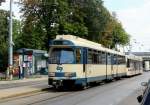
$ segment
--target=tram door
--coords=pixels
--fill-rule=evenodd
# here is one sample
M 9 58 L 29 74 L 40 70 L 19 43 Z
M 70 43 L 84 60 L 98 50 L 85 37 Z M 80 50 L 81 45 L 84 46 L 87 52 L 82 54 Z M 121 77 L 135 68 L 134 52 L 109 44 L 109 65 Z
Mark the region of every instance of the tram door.
M 118 67 L 117 55 L 112 55 L 112 76 L 113 78 L 117 77 Z
M 87 82 L 87 66 L 86 68 L 87 64 L 87 50 L 88 49 L 84 48 L 83 48 L 82 52 L 83 50 L 82 56 L 83 54 L 83 61 L 82 59 L 83 63 L 83 71 L 84 77 L 86 80 L 86 84 Z
M 114 77 L 114 55 L 111 55 L 111 73 L 113 79 Z
M 109 53 L 107 53 L 107 63 L 106 72 L 107 74 L 106 75 L 107 79 L 112 79 L 112 67 L 111 58 L 111 54 Z

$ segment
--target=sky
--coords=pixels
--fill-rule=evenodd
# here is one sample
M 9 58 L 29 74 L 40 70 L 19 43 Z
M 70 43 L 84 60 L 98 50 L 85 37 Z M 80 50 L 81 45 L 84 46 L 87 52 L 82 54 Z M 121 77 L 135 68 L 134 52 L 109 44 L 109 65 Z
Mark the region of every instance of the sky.
M 117 16 L 117 17 L 121 22 L 123 26 L 127 32 L 127 33 L 131 35 L 132 52 L 133 51 L 150 51 L 150 11 L 150 0 L 104 0 L 104 4 L 110 12 L 116 12 Z
M 150 0 L 103 0 L 104 2 L 104 6 L 111 12 L 116 12 L 118 20 L 121 22 L 124 28 L 131 37 L 132 52 L 133 51 L 150 51 L 150 12 L 149 14 L 150 8 Z M 19 6 L 16 4 L 14 4 L 13 7 L 13 12 L 17 19 L 20 19 Z M 2 6 L 0 6 L 0 9 L 4 9 L 9 10 L 9 0 L 6 0 L 6 3 L 2 3 Z M 20 1 L 18 0 L 13 0 L 16 1 Z
M 20 8 L 18 4 L 16 2 L 20 0 L 13 0 L 13 4 L 12 7 L 13 5 L 12 11 L 13 9 L 13 13 L 16 19 L 20 19 L 21 13 L 19 13 Z M 6 2 L 2 2 L 2 6 L 1 4 L 0 9 L 10 10 L 10 2 L 9 1 L 11 0 L 6 0 Z

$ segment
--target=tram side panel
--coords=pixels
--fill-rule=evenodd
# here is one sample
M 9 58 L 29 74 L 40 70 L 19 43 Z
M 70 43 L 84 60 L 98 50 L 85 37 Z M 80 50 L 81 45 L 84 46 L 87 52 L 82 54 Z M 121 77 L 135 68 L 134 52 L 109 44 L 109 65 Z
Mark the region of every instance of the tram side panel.
M 135 68 L 135 64 L 133 60 L 132 59 L 128 59 L 127 64 L 128 62 L 127 69 L 127 76 L 132 76 L 136 74 Z
M 135 68 L 135 75 L 138 75 L 139 73 L 139 63 L 140 62 L 136 61 Z
M 112 60 L 112 54 L 108 53 L 107 52 L 107 56 L 106 67 L 106 79 L 109 80 L 113 79 L 113 77 L 112 70 L 113 68 L 112 65 L 113 67 L 112 63 L 113 65 Z
M 120 56 L 119 54 L 118 59 L 118 64 L 117 73 L 117 77 L 122 77 L 126 76 L 126 66 L 125 57 L 124 56 Z
M 118 62 L 117 55 L 115 54 L 113 55 L 112 56 L 112 71 L 111 69 L 113 78 L 116 78 L 117 77 L 118 69 Z
M 126 76 L 126 68 L 125 64 L 121 64 L 119 65 L 118 66 L 118 77 L 122 77 Z
M 143 73 L 142 62 L 143 61 L 137 61 L 137 74 L 142 74 Z
M 140 70 L 140 74 L 144 73 L 143 72 L 143 61 L 140 61 L 140 68 L 139 66 Z
M 98 82 L 102 81 L 106 79 L 106 65 L 92 64 L 88 64 L 86 65 L 87 67 L 87 77 L 86 75 L 87 81 L 88 83 L 93 82 Z
M 132 75 L 132 71 L 131 70 L 133 69 L 130 68 L 131 64 L 130 63 L 130 59 L 127 59 L 126 64 L 126 76 L 131 76 Z
M 94 50 L 90 49 L 88 49 L 87 63 L 86 66 L 86 73 L 87 83 L 95 82 L 99 82 L 105 80 L 106 78 L 106 53 L 104 52 Z
M 133 76 L 139 74 L 141 74 L 143 70 L 142 69 L 142 60 L 138 60 L 133 58 L 128 59 L 130 58 L 127 58 L 127 65 L 126 66 L 127 76 Z

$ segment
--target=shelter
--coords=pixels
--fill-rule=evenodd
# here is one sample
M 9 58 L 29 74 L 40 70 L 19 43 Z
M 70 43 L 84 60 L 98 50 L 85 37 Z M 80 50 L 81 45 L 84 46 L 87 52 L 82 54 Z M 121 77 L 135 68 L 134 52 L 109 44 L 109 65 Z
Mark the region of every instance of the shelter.
M 43 55 L 47 54 L 47 51 L 42 50 L 30 49 L 24 48 L 20 48 L 22 49 L 18 49 L 14 54 L 14 60 L 13 58 L 14 64 L 14 73 L 12 74 L 16 75 L 20 75 L 20 77 L 28 77 L 32 75 L 46 75 L 47 73 L 47 61 L 45 56 Z

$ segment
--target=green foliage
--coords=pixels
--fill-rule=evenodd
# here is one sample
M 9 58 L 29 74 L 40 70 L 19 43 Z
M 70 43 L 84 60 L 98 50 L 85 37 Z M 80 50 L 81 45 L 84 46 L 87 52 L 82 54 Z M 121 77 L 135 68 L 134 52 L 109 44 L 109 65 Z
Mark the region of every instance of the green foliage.
M 13 20 L 13 40 L 15 44 L 14 49 L 25 48 L 41 49 L 48 50 L 49 46 L 49 41 L 53 39 L 54 39 L 57 34 L 70 34 L 74 35 L 94 41 L 100 43 L 106 47 L 113 48 L 117 45 L 124 45 L 128 44 L 129 40 L 129 36 L 123 28 L 121 24 L 116 18 L 116 17 L 111 15 L 108 10 L 104 7 L 103 2 L 102 0 L 21 0 L 22 4 L 22 7 L 21 12 L 23 12 L 23 18 L 21 22 L 18 20 Z M 9 13 L 8 11 L 0 10 L 0 55 L 2 55 L 5 67 L 7 67 L 8 49 L 8 22 L 7 18 Z
M 19 42 L 23 41 L 21 40 L 22 38 L 21 39 L 22 29 L 22 25 L 21 21 L 17 20 L 18 19 L 13 19 L 13 38 L 14 46 L 14 50 L 18 50 L 16 49 L 20 48 L 20 43 Z
M 22 30 L 22 32 L 19 37 L 18 40 L 20 40 L 16 42 L 18 42 L 18 47 L 16 48 L 22 48 L 22 47 L 26 48 L 41 49 L 43 48 L 41 47 L 45 45 L 43 45 L 44 41 L 44 38 L 41 36 L 44 36 L 44 32 L 43 29 L 40 24 L 39 24 L 32 22 L 33 23 L 27 21 L 30 21 L 30 19 L 29 17 L 24 23 Z
M 8 15 L 8 11 L 0 10 L 0 49 L 1 61 L 3 61 L 3 63 L 2 65 L 1 63 L 2 67 L 7 67 L 7 57 L 8 59 L 7 55 L 8 47 L 8 42 L 7 44 L 8 40 L 8 24 L 7 19 Z
M 1 62 L 0 66 L 1 65 L 3 70 L 6 70 L 6 68 L 8 64 L 8 43 L 9 27 L 8 29 L 9 24 L 8 22 L 9 12 L 4 10 L 0 10 L 0 58 Z M 15 46 L 13 47 L 17 48 L 19 40 L 20 40 L 21 29 L 21 25 L 20 21 L 14 19 L 13 22 L 13 41 L 15 42 Z
M 125 31 L 122 26 L 115 17 L 110 14 L 108 10 L 104 7 L 103 2 L 102 0 L 22 0 L 23 5 L 22 12 L 25 14 L 23 15 L 25 22 L 24 20 L 22 39 L 25 40 L 20 43 L 21 47 L 33 48 L 44 49 L 48 49 L 49 41 L 50 40 L 54 39 L 57 34 L 70 34 L 85 38 L 102 44 L 107 47 L 113 48 L 118 44 L 123 45 L 127 44 L 129 40 L 129 36 Z

